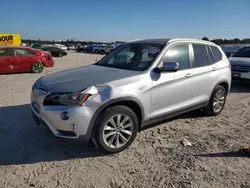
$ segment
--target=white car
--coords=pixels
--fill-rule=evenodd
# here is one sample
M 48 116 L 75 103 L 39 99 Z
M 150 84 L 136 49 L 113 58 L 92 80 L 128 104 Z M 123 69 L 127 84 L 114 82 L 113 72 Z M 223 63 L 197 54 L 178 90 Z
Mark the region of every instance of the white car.
M 241 49 L 231 57 L 229 59 L 232 69 L 232 76 L 234 80 L 245 81 L 250 82 L 250 47 L 244 47 Z
M 54 44 L 54 46 L 66 51 L 67 50 L 67 46 L 60 44 Z

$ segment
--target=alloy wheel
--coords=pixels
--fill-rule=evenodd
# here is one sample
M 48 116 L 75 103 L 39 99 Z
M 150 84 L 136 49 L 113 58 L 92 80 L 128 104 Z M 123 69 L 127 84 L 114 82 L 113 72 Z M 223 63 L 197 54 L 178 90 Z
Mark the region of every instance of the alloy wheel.
M 43 68 L 42 64 L 38 63 L 34 65 L 33 68 L 34 72 L 41 72 Z
M 222 90 L 218 90 L 214 96 L 213 104 L 213 108 L 216 113 L 221 111 L 224 105 L 225 101 L 225 94 Z
M 116 115 L 110 118 L 105 124 L 103 131 L 103 140 L 105 144 L 109 147 L 114 148 L 119 148 L 125 145 L 130 139 L 133 133 L 133 123 L 131 119 L 128 115 L 122 114 L 116 114 Z

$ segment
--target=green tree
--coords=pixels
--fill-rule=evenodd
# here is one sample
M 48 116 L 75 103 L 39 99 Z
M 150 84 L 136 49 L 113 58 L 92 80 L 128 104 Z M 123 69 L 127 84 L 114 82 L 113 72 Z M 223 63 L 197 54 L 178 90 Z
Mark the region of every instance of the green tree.
M 202 40 L 208 41 L 210 40 L 206 37 L 203 37 Z

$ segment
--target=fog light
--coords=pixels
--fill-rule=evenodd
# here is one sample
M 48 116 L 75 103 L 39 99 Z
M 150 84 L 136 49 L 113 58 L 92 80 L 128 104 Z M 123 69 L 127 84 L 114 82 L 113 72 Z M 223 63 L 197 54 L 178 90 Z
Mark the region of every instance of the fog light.
M 65 111 L 63 112 L 62 112 L 60 116 L 61 116 L 61 119 L 65 121 L 66 120 L 68 120 L 70 115 L 69 114 L 69 113 Z

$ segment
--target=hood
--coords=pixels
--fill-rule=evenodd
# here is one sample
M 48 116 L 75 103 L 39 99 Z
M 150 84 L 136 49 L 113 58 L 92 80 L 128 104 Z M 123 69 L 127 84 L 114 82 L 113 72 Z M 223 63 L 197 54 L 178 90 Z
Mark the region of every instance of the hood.
M 88 66 L 82 67 L 53 73 L 42 77 L 38 79 L 36 83 L 37 87 L 44 89 L 50 92 L 75 92 L 80 91 L 87 88 L 91 86 L 94 86 L 98 84 L 102 84 L 113 81 L 133 76 L 140 74 L 140 72 L 132 71 L 128 70 L 118 69 L 101 66 L 94 65 L 90 65 Z
M 230 57 L 229 60 L 231 65 L 237 65 L 250 66 L 250 58 L 242 58 L 234 57 Z

